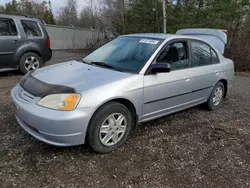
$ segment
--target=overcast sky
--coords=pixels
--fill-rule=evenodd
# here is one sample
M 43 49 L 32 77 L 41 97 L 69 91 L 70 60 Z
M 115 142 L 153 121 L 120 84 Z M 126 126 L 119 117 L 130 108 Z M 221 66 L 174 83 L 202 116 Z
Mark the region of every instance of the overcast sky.
M 53 12 L 54 14 L 58 14 L 57 13 L 60 8 L 61 7 L 65 5 L 65 1 L 67 0 L 51 0 Z M 86 0 L 77 0 L 77 4 L 78 12 L 80 12 L 83 6 L 87 4 L 86 2 L 89 2 Z M 0 5 L 2 5 L 6 3 L 12 1 L 10 0 L 0 0 Z M 41 0 L 40 0 L 41 2 L 43 1 Z

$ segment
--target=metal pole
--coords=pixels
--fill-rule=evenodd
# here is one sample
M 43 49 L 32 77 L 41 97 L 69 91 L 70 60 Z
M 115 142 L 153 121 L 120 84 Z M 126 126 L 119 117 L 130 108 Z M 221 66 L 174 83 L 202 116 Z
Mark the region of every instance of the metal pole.
M 162 0 L 163 6 L 163 26 L 164 24 L 163 32 L 166 33 L 167 32 L 166 29 L 167 31 L 167 27 L 166 14 L 166 1 L 164 0 Z
M 161 32 L 160 29 L 159 17 L 158 12 L 158 1 L 155 1 L 156 11 L 156 16 L 157 28 L 157 32 Z
M 125 34 L 125 4 L 124 0 L 121 0 L 121 4 L 122 10 L 121 9 L 122 15 L 122 20 L 123 24 L 122 22 L 123 26 L 123 34 Z

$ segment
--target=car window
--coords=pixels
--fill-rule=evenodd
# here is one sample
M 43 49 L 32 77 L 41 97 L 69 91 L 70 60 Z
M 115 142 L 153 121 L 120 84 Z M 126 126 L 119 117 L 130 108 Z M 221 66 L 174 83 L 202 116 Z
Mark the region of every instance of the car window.
M 27 37 L 37 37 L 42 36 L 42 33 L 40 28 L 37 22 L 33 21 L 25 20 L 21 20 L 21 24 L 22 24 L 24 30 Z
M 212 63 L 211 48 L 206 44 L 202 42 L 196 41 L 191 41 L 191 48 L 193 55 L 192 61 L 191 62 L 191 66 L 194 67 L 209 65 L 213 64 Z
M 212 63 L 215 64 L 220 63 L 217 53 L 211 48 L 212 59 Z
M 164 49 L 161 53 L 159 57 L 157 58 L 156 63 L 169 63 L 171 66 L 171 70 L 176 70 L 188 68 L 190 67 L 189 61 L 189 57 L 187 47 L 187 42 L 176 42 L 172 43 L 166 47 Z
M 142 69 L 145 64 L 162 42 L 162 39 L 155 39 L 136 37 L 120 37 L 112 41 L 101 47 L 84 58 L 84 61 L 91 63 L 92 62 L 102 62 L 109 65 L 120 69 L 126 72 L 137 73 Z
M 14 20 L 10 19 L 2 18 L 0 18 L 0 36 L 16 36 L 18 35 L 16 26 Z

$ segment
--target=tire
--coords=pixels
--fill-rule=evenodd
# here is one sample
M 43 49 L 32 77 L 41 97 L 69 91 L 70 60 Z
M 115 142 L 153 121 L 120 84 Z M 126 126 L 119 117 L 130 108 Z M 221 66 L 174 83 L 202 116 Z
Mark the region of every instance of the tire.
M 27 52 L 29 53 L 25 53 L 21 58 L 19 64 L 19 69 L 22 74 L 26 74 L 26 73 L 35 69 L 41 68 L 44 64 L 44 62 L 42 58 L 35 53 L 31 52 Z M 28 65 L 30 65 L 30 69 L 29 67 Z
M 218 109 L 221 104 L 221 103 L 223 100 L 223 99 L 225 92 L 225 88 L 223 83 L 222 82 L 218 82 L 214 87 L 206 104 L 207 108 L 209 109 L 207 110 L 214 110 Z M 215 94 L 216 92 L 220 93 L 216 101 L 214 101 L 216 97 L 215 98 Z
M 117 149 L 119 147 L 126 141 L 128 137 L 132 127 L 132 118 L 131 114 L 127 108 L 123 105 L 119 103 L 115 102 L 110 102 L 101 107 L 97 111 L 93 116 L 90 122 L 87 133 L 87 139 L 88 143 L 92 148 L 95 151 L 101 153 L 107 153 Z M 120 120 L 124 119 L 119 125 L 118 117 L 120 117 Z M 115 118 L 117 125 L 117 126 L 112 124 L 114 124 L 113 118 Z M 123 130 L 125 132 L 120 133 L 116 133 Z M 117 127 L 121 124 L 120 128 Z M 102 127 L 102 132 L 101 130 Z M 106 140 L 104 139 L 107 138 Z

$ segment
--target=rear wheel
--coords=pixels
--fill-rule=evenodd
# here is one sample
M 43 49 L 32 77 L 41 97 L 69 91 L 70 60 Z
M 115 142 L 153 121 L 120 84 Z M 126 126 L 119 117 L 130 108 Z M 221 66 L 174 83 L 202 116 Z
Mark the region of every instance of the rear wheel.
M 97 152 L 104 153 L 110 152 L 116 149 L 124 143 L 127 139 L 131 129 L 132 125 L 132 118 L 131 114 L 127 108 L 123 105 L 119 103 L 115 102 L 110 102 L 99 109 L 94 115 L 89 125 L 87 136 L 89 145 Z
M 213 89 L 213 90 L 207 102 L 207 108 L 210 110 L 214 110 L 218 108 L 219 108 L 220 105 L 223 99 L 224 94 L 225 92 L 225 88 L 223 83 L 222 82 L 218 82 Z
M 19 65 L 20 67 L 20 72 L 24 74 L 25 74 L 30 71 L 37 69 L 43 66 L 44 64 L 44 62 L 41 57 L 40 58 L 37 54 L 30 52 L 25 54 L 21 57 Z

